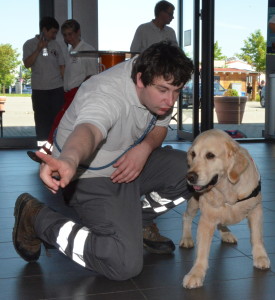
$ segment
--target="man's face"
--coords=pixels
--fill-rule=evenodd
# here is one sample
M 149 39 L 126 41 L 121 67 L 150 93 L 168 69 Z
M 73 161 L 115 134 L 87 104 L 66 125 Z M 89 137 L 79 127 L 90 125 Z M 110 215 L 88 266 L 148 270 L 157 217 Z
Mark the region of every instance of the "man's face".
M 171 23 L 171 22 L 174 18 L 174 9 L 171 7 L 169 8 L 165 11 L 162 11 L 160 14 L 161 19 L 163 20 L 164 24 L 166 24 L 166 25 Z
M 62 31 L 62 32 L 65 43 L 72 45 L 74 47 L 79 43 L 80 39 L 80 31 L 79 29 L 76 33 L 72 28 L 69 28 Z
M 44 35 L 44 38 L 48 41 L 57 39 L 56 38 L 56 36 L 58 32 L 58 29 L 54 28 L 52 28 L 48 30 L 44 27 L 42 30 Z
M 140 79 L 141 73 L 137 73 L 137 82 L 136 87 L 138 96 L 141 103 L 143 105 L 151 112 L 161 116 L 167 114 L 173 107 L 176 101 L 183 86 L 183 84 L 179 86 L 175 86 L 170 83 L 174 80 L 166 81 L 162 78 L 164 77 L 159 77 L 155 78 L 152 84 L 145 87 Z

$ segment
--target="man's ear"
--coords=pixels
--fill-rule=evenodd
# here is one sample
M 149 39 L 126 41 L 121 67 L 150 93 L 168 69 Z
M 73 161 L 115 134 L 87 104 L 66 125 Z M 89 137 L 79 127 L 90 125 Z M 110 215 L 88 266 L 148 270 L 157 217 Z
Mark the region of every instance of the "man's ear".
M 141 72 L 138 72 L 136 76 L 136 84 L 138 88 L 144 88 L 144 85 L 141 78 L 142 74 Z

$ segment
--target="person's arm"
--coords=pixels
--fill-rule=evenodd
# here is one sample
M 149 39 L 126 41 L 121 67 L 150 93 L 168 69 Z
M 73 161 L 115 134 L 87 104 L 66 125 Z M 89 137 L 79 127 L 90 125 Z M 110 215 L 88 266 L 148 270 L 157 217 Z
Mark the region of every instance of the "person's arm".
M 96 149 L 98 145 L 102 139 L 102 134 L 100 130 L 95 126 L 88 123 L 84 123 L 77 126 L 74 130 L 69 136 L 63 147 L 62 151 L 58 159 L 65 160 L 71 160 L 76 167 L 82 162 L 89 158 Z
M 33 53 L 23 60 L 24 64 L 24 65 L 26 68 L 30 68 L 35 62 L 39 54 L 43 48 L 47 47 L 48 43 L 48 42 L 41 37 L 37 45 L 37 47 Z
M 141 48 L 141 46 L 142 32 L 141 27 L 138 27 L 136 31 L 130 47 L 130 52 L 140 52 Z
M 172 44 L 172 45 L 177 46 L 178 46 L 178 43 L 175 31 L 171 28 L 170 29 L 170 34 L 169 34 L 170 36 L 170 40 Z
M 56 193 L 60 187 L 64 188 L 71 180 L 75 174 L 79 164 L 89 158 L 93 153 L 96 149 L 98 145 L 102 140 L 102 133 L 95 125 L 84 123 L 77 126 L 74 130 L 69 136 L 64 145 L 60 156 L 56 159 L 51 156 L 42 153 L 38 151 L 36 152 L 37 156 L 43 160 L 40 170 L 40 176 L 43 181 L 48 188 L 54 193 Z M 60 181 L 52 178 L 53 175 L 60 177 Z
M 60 69 L 60 73 L 62 78 L 64 78 L 65 66 L 66 65 L 61 65 L 59 67 Z
M 148 133 L 144 140 L 139 144 L 130 150 L 124 155 L 113 165 L 116 169 L 111 176 L 112 181 L 115 183 L 126 183 L 130 182 L 134 180 L 138 177 L 145 165 L 150 154 L 157 148 L 161 146 L 167 134 L 167 127 L 155 126 L 152 131 Z
M 146 151 L 149 157 L 150 154 L 157 148 L 161 146 L 167 134 L 167 127 L 157 126 L 155 126 L 151 132 L 150 131 L 140 145 L 143 147 L 143 151 Z

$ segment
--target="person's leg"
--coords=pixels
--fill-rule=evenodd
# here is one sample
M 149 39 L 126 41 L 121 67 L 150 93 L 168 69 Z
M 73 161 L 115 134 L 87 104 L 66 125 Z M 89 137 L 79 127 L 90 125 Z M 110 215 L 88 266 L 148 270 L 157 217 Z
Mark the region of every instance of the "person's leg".
M 60 110 L 56 116 L 50 130 L 47 140 L 47 142 L 40 147 L 39 151 L 43 153 L 51 155 L 53 146 L 55 132 L 64 114 L 70 105 L 73 100 L 78 88 L 74 88 L 64 94 L 64 98 L 65 102 Z M 34 151 L 27 151 L 28 156 L 34 161 L 40 163 L 43 161 L 36 155 Z M 57 91 L 60 92 L 60 89 Z M 63 94 L 63 89 L 62 92 Z
M 38 142 L 39 141 L 46 141 L 49 133 L 49 120 L 50 110 L 51 112 L 50 107 L 48 99 L 48 92 L 43 90 L 33 90 L 32 93 L 32 102 L 34 114 L 35 126 L 36 134 Z
M 187 165 L 186 156 L 186 152 L 171 149 L 171 147 L 157 148 L 151 155 L 146 164 L 145 167 L 140 176 L 140 182 L 141 194 L 146 196 L 142 201 L 143 206 L 142 210 L 143 226 L 143 238 L 144 246 L 150 253 L 167 254 L 171 253 L 176 249 L 173 241 L 168 238 L 161 235 L 156 225 L 153 221 L 156 217 L 166 212 L 177 205 L 190 198 L 191 194 L 188 189 L 186 182 Z
M 171 208 L 181 203 L 185 200 L 187 200 L 191 197 L 192 193 L 189 189 L 186 181 L 187 167 L 187 159 L 186 152 L 173 149 L 170 147 L 157 148 L 153 153 L 152 153 L 147 162 L 144 169 L 141 174 L 140 179 L 141 194 L 148 200 L 147 207 L 143 209 L 143 225 L 150 225 L 157 216 L 166 212 Z
M 52 126 L 54 123 L 56 117 L 62 108 L 64 104 L 65 100 L 64 99 L 64 91 L 63 87 L 60 87 L 60 88 L 49 90 L 49 104 L 51 112 L 49 116 L 50 127 L 49 127 L 48 131 L 48 135 L 50 134 Z
M 53 138 L 55 131 L 59 124 L 64 114 L 72 102 L 76 93 L 78 89 L 79 88 L 75 88 L 69 91 L 64 94 L 64 101 L 65 101 L 62 107 L 57 114 L 52 125 L 48 138 L 48 142 L 51 144 L 53 144 Z
M 40 151 L 46 154 L 52 154 L 53 133 L 57 125 L 58 125 L 61 118 L 58 120 L 58 124 L 54 124 L 55 118 L 61 109 L 64 103 L 64 91 L 62 87 L 56 89 L 50 90 L 37 90 L 33 91 L 32 98 L 34 114 L 36 129 L 37 141 L 45 141 L 39 150 Z M 34 161 L 40 163 L 42 162 L 41 159 L 36 156 L 35 152 L 31 151 L 27 151 L 28 156 Z M 64 111 L 62 115 L 63 117 Z
M 109 178 L 95 178 L 91 179 L 82 179 L 72 183 L 65 191 L 65 196 L 70 195 L 70 199 L 67 199 L 79 215 L 82 224 L 79 224 L 53 211 L 46 207 L 42 209 L 36 217 L 35 226 L 35 231 L 39 238 L 58 249 L 76 262 L 85 267 L 106 276 L 110 279 L 119 280 L 124 280 L 130 278 L 139 274 L 142 268 L 143 262 L 142 230 L 140 197 L 138 184 L 113 184 Z

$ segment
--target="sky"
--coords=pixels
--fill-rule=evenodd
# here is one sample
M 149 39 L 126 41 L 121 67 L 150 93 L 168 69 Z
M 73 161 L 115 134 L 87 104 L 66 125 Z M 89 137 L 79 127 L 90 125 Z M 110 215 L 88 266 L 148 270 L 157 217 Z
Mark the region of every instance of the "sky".
M 222 54 L 228 57 L 232 57 L 236 53 L 241 53 L 240 48 L 244 45 L 243 41 L 249 37 L 255 30 L 260 29 L 265 39 L 267 30 L 267 6 L 268 0 L 233 0 L 229 1 L 221 0 L 215 0 L 215 38 L 222 50 Z M 154 18 L 154 7 L 157 0 L 139 0 L 137 5 L 129 5 L 131 0 L 98 0 L 99 6 L 99 50 L 128 51 L 136 29 L 141 23 L 148 22 Z M 9 43 L 22 57 L 22 47 L 25 41 L 33 37 L 39 30 L 39 0 L 0 0 L 1 13 L 0 24 L 0 44 L 4 44 Z M 184 30 L 192 29 L 192 0 L 183 0 L 186 5 L 184 8 Z M 174 20 L 169 25 L 177 31 L 177 24 L 178 20 L 177 15 L 178 0 L 170 0 L 176 7 Z M 191 47 L 185 49 L 188 53 Z

